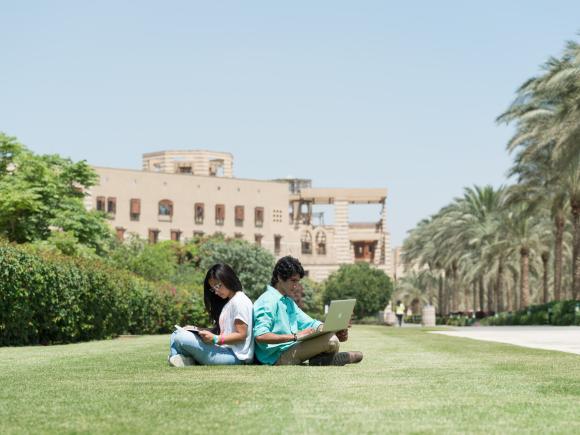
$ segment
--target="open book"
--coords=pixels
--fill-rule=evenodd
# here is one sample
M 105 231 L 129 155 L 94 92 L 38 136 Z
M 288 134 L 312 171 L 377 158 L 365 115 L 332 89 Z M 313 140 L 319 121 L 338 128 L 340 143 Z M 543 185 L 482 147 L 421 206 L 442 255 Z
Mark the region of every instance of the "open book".
M 200 329 L 194 326 L 188 326 L 184 328 L 176 324 L 177 325 L 174 325 L 176 330 L 183 331 L 187 331 L 193 333 L 199 333 L 200 331 Z

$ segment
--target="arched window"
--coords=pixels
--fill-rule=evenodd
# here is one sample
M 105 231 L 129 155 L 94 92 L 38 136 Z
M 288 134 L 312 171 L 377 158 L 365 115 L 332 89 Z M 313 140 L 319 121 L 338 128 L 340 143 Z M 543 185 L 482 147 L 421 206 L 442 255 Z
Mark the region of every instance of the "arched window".
M 194 212 L 195 218 L 195 223 L 198 224 L 203 224 L 204 220 L 204 204 L 202 203 L 196 203 Z
M 317 254 L 320 255 L 326 255 L 326 236 L 325 232 L 321 231 L 319 231 L 316 235 L 316 242 Z
M 217 204 L 215 207 L 215 224 L 218 225 L 224 225 L 225 217 L 225 205 L 223 204 Z
M 312 237 L 310 232 L 309 231 L 305 231 L 302 235 L 301 240 L 302 254 L 312 254 Z
M 173 205 L 172 201 L 165 199 L 158 202 L 158 214 L 161 216 L 172 216 L 173 214 Z

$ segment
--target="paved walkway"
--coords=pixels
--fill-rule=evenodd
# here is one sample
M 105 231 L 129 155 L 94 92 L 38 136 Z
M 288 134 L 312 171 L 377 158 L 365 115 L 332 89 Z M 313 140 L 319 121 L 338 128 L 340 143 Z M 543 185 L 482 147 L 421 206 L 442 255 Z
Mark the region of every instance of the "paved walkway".
M 580 327 L 574 326 L 563 327 L 551 326 L 494 326 L 488 327 L 483 326 L 477 327 L 454 328 L 448 331 L 430 331 L 433 333 L 451 336 L 469 338 L 478 340 L 489 341 L 504 343 L 525 347 L 560 351 L 569 353 L 580 354 Z

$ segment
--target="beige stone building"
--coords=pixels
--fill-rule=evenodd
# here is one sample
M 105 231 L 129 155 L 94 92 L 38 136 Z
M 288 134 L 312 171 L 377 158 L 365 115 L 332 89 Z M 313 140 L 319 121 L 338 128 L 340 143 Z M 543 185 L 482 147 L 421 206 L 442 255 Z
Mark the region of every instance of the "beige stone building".
M 260 245 L 278 257 L 292 255 L 300 259 L 310 277 L 317 281 L 323 280 L 341 265 L 362 261 L 371 263 L 392 276 L 390 237 L 387 226 L 386 189 L 320 189 L 311 187 L 311 181 L 302 179 L 260 180 L 233 178 L 233 156 L 229 153 L 195 150 L 191 151 L 165 151 L 143 154 L 143 170 L 118 169 L 94 167 L 101 181 L 88 192 L 86 207 L 107 212 L 119 238 L 124 238 L 130 233 L 135 233 L 153 243 L 162 240 L 184 241 L 193 237 L 221 233 L 227 237 L 243 239 Z M 352 223 L 348 221 L 349 208 L 358 204 L 381 204 L 381 211 L 375 223 Z M 315 205 L 330 205 L 334 207 L 335 221 L 333 225 L 324 225 L 320 215 L 313 212 Z

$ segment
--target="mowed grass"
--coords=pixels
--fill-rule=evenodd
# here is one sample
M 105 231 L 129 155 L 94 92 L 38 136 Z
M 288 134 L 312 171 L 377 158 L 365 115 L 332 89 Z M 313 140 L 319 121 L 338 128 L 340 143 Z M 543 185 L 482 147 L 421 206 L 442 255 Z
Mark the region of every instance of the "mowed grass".
M 342 367 L 269 367 L 265 366 L 172 368 L 167 365 L 168 336 L 149 336 L 49 347 L 0 348 L 0 433 L 252 433 L 463 433 L 467 432 L 492 433 L 580 433 L 580 356 L 431 334 L 419 329 L 391 329 L 379 326 L 354 326 L 343 349 L 362 350 L 366 356 L 361 364 Z

